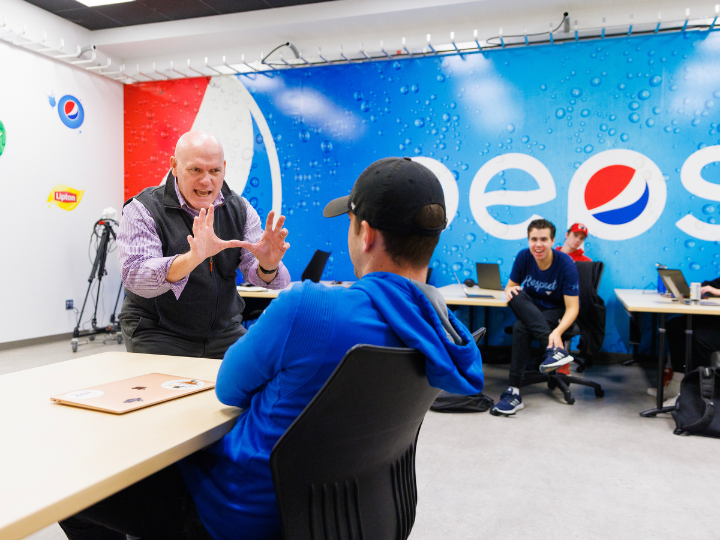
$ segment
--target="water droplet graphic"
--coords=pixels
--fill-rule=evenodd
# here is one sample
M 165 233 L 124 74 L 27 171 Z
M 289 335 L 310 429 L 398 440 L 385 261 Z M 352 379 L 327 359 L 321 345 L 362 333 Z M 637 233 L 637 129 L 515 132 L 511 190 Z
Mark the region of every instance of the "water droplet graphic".
M 415 126 L 420 128 L 424 126 L 425 124 L 424 120 L 421 118 L 419 118 L 415 120 L 414 123 Z
M 467 242 L 472 242 L 476 240 L 476 235 L 472 233 L 468 233 L 465 238 Z
M 252 177 L 250 180 L 250 182 L 251 186 L 256 187 L 260 186 L 259 185 L 259 179 L 256 177 Z
M 445 81 L 445 77 L 441 74 L 437 76 L 437 81 L 442 83 L 443 82 Z
M 401 94 L 407 94 L 409 90 L 408 87 L 409 86 L 404 85 L 400 87 L 400 90 Z
M 591 114 L 589 110 L 587 109 L 583 109 L 581 112 L 581 116 L 583 117 L 587 117 Z
M 566 113 L 565 109 L 563 108 L 558 108 L 555 113 L 556 118 L 561 119 L 565 117 Z
M 631 101 L 628 106 L 629 106 L 629 109 L 634 111 L 639 109 L 640 106 L 638 102 L 634 101 Z
M 581 96 L 582 96 L 582 90 L 579 88 L 574 88 L 571 92 L 571 94 L 572 96 L 577 98 Z
M 601 83 L 601 79 L 597 77 L 595 78 L 593 78 L 590 82 L 591 85 L 595 87 L 599 86 Z
M 308 142 L 310 139 L 311 133 L 307 130 L 301 130 L 299 133 L 299 137 L 300 141 L 304 142 Z
M 264 140 L 262 135 L 258 134 L 255 138 L 255 140 L 258 145 L 262 145 Z
M 360 107 L 361 111 L 366 112 L 370 109 L 370 106 L 368 102 L 366 101 L 362 101 L 360 105 Z
M 702 212 L 709 215 L 714 213 L 716 209 L 715 206 L 711 205 L 712 204 L 708 204 L 703 207 Z
M 321 143 L 321 148 L 323 152 L 328 153 L 333 149 L 333 146 L 331 142 L 327 140 L 326 140 Z
M 627 142 L 629 139 L 629 135 L 625 133 L 622 133 L 620 137 L 623 142 Z
M 690 269 L 694 271 L 696 271 L 700 270 L 701 266 L 697 263 L 695 262 L 690 264 Z
M 585 153 L 592 153 L 594 149 L 592 145 L 586 145 L 583 150 L 584 150 Z
M 649 85 L 655 87 L 660 85 L 662 81 L 662 77 L 658 75 L 656 75 L 649 79 Z
M 410 88 L 410 89 L 413 93 L 417 93 L 419 90 L 419 86 L 417 84 L 413 84 Z
M 639 122 L 640 118 L 640 116 L 636 113 L 631 113 L 628 118 L 631 121 L 629 122 L 635 123 Z
M 603 131 L 607 131 L 608 129 L 608 125 L 604 123 L 602 123 L 599 127 L 600 130 Z
M 638 93 L 638 98 L 641 100 L 647 100 L 651 95 L 650 91 L 646 90 L 643 90 Z
M 506 128 L 508 132 L 513 133 L 515 130 L 515 126 L 511 123 L 509 124 L 508 124 Z

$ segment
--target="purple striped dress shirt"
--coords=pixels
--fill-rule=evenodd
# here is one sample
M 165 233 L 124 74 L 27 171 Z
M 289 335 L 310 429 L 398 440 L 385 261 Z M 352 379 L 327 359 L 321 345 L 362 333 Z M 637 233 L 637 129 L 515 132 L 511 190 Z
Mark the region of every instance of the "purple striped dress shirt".
M 172 284 L 166 280 L 171 264 L 178 255 L 164 257 L 162 253 L 162 244 L 156 230 L 155 223 L 149 211 L 137 199 L 133 200 L 123 208 L 119 231 L 116 239 L 123 283 L 128 290 L 144 298 L 152 298 L 171 290 L 177 299 L 181 294 L 188 280 L 188 276 Z M 264 282 L 257 274 L 258 261 L 252 253 L 243 248 L 239 268 L 245 280 L 255 285 L 275 289 L 284 289 L 290 282 L 290 276 L 282 261 L 274 279 L 269 283 Z M 240 197 L 246 208 L 245 240 L 255 244 L 261 237 L 263 232 L 259 215 L 246 199 Z M 199 215 L 198 211 L 188 206 L 176 184 L 175 190 L 182 208 L 194 217 Z M 216 208 L 225 200 L 221 192 L 212 205 Z

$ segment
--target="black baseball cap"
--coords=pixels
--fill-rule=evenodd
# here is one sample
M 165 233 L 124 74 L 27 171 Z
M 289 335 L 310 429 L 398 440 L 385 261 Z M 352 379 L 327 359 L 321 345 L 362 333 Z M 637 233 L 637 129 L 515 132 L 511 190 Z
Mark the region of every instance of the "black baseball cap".
M 441 227 L 433 228 L 422 228 L 414 224 L 415 216 L 420 209 L 431 204 L 440 204 L 445 211 L 444 195 L 440 182 L 430 169 L 408 158 L 398 158 L 392 157 L 378 160 L 366 168 L 356 180 L 349 196 L 340 197 L 328 203 L 323 212 L 324 217 L 335 217 L 352 211 L 360 221 L 365 220 L 374 228 L 398 233 L 426 236 L 437 236 L 446 228 L 447 218 Z

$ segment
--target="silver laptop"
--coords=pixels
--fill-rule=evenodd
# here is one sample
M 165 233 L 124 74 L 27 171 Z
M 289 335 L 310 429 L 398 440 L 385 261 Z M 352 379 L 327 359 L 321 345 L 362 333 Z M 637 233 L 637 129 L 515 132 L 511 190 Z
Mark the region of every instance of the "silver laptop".
M 478 287 L 482 289 L 495 290 L 504 290 L 501 284 L 500 267 L 498 263 L 476 263 L 477 279 Z
M 492 295 L 476 293 L 467 287 L 462 283 L 460 281 L 456 273 L 453 274 L 457 282 L 461 287 L 466 297 L 471 298 L 494 298 L 494 296 Z

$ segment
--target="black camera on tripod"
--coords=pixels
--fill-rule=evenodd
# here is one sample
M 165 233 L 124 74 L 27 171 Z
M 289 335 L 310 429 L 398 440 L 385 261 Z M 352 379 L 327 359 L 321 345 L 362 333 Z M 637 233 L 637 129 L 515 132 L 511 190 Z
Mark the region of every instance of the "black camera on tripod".
M 106 267 L 107 255 L 116 239 L 116 233 L 114 229 L 120 225 L 117 220 L 107 216 L 112 211 L 113 216 L 116 211 L 107 208 L 103 213 L 103 217 L 94 224 L 91 239 L 95 237 L 99 238 L 93 265 L 88 280 L 89 284 L 83 305 L 78 317 L 71 341 L 72 352 L 77 352 L 80 337 L 93 341 L 98 334 L 109 335 L 113 341 L 116 340 L 118 344 L 122 343 L 122 336 L 119 322 L 116 318 L 117 307 L 122 290 L 122 281 L 119 288 L 113 311 L 110 317 L 109 325 L 98 327 L 97 322 L 97 313 L 100 297 L 102 279 L 107 274 Z M 97 278 L 97 287 L 94 312 L 91 321 L 91 329 L 85 330 L 80 330 L 84 311 L 95 280 Z

